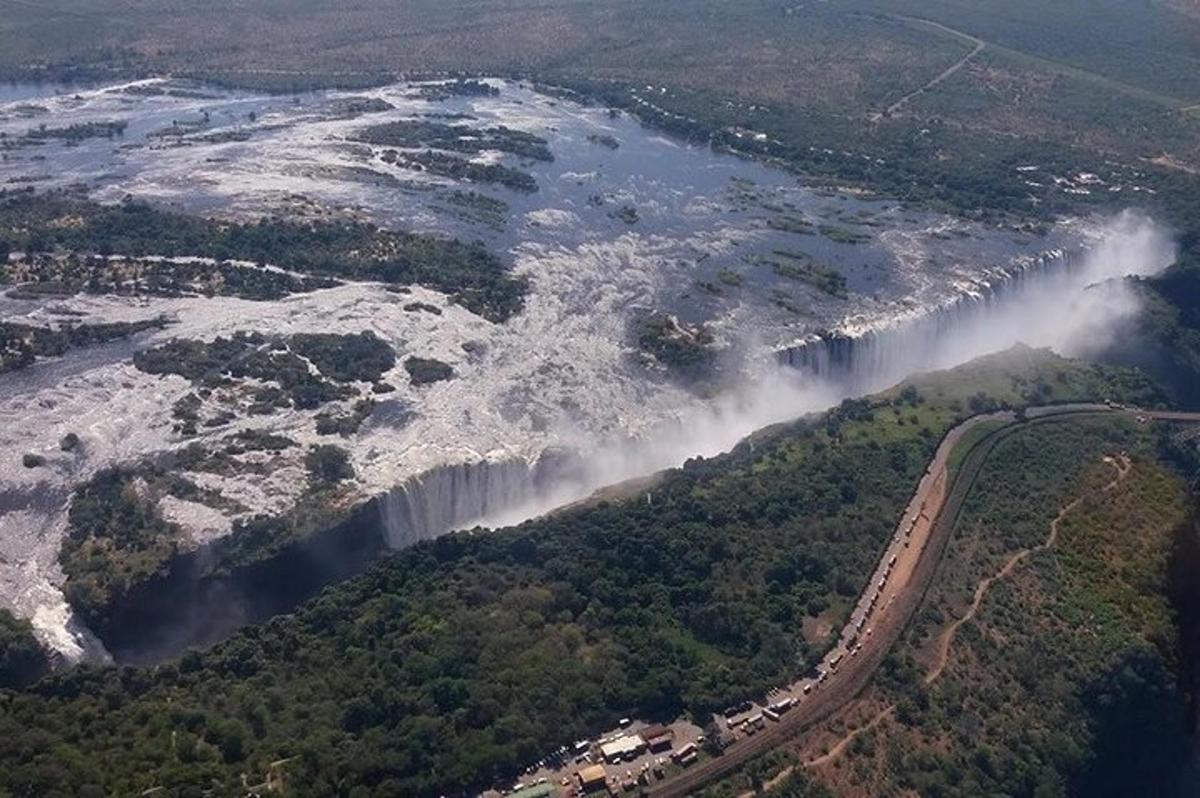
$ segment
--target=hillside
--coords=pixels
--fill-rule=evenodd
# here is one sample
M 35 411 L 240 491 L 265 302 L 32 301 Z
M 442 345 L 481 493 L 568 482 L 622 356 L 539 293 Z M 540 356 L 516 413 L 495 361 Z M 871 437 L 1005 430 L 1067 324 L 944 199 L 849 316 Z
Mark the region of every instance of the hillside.
M 805 735 L 789 753 L 758 764 L 711 794 L 731 794 L 752 775 L 776 785 L 772 795 L 891 795 L 914 791 L 922 795 L 967 796 L 986 794 L 1078 795 L 1185 794 L 1194 725 L 1195 587 L 1189 572 L 1200 549 L 1193 502 L 1180 475 L 1160 464 L 1158 433 L 1125 420 L 1062 421 L 1014 434 L 996 448 L 972 490 L 924 607 L 870 689 L 836 720 Z
M 362 576 L 332 588 L 294 614 L 243 631 L 223 644 L 153 669 L 81 669 L 44 680 L 27 693 L 6 695 L 0 725 L 14 724 L 0 746 L 7 788 L 19 794 L 68 794 L 88 784 L 119 793 L 206 782 L 237 784 L 242 774 L 265 779 L 270 762 L 289 760 L 284 770 L 294 795 L 336 795 L 338 778 L 358 785 L 354 794 L 439 794 L 510 776 L 540 753 L 606 727 L 625 714 L 665 719 L 685 710 L 698 717 L 789 678 L 823 654 L 828 629 L 840 627 L 938 438 L 958 419 L 988 407 L 1105 396 L 1145 400 L 1145 385 L 1130 376 L 1019 349 L 946 373 L 916 379 L 902 389 L 761 434 L 732 453 L 669 473 L 657 486 L 622 503 L 605 502 L 486 535 L 455 534 L 397 553 Z

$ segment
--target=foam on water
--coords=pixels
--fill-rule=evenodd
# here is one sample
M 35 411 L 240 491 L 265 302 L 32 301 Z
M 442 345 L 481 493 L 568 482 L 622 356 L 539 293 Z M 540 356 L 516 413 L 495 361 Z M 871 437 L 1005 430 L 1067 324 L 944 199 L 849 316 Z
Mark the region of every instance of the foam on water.
M 382 497 L 393 544 L 400 545 L 480 522 L 519 521 L 605 484 L 725 450 L 757 427 L 828 406 L 847 395 L 926 364 L 890 345 L 869 356 L 870 381 L 820 379 L 778 366 L 776 351 L 828 330 L 884 330 L 996 290 L 1050 250 L 1100 249 L 1108 234 L 1103 220 L 1066 221 L 1039 238 L 804 188 L 792 177 L 746 160 L 663 139 L 631 119 L 541 96 L 517 84 L 497 82 L 499 96 L 429 101 L 404 84 L 366 92 L 324 92 L 283 98 L 203 89 L 200 96 L 134 95 L 123 85 L 0 103 L 0 129 L 14 138 L 30 128 L 123 118 L 130 124 L 121 138 L 17 148 L 0 165 L 0 179 L 43 186 L 83 182 L 98 199 L 115 200 L 127 194 L 190 211 L 238 217 L 283 213 L 295 218 L 368 218 L 386 226 L 478 238 L 506 257 L 533 284 L 523 312 L 504 324 L 492 324 L 426 288 L 401 296 L 375 284 L 351 284 L 265 303 L 226 298 L 81 297 L 51 300 L 2 299 L 2 318 L 44 323 L 65 309 L 92 321 L 131 321 L 167 314 L 174 326 L 0 376 L 0 484 L 13 501 L 0 504 L 0 604 L 33 619 L 44 639 L 69 656 L 81 656 L 91 645 L 66 612 L 57 557 L 70 489 L 102 468 L 254 427 L 299 441 L 288 461 L 253 479 L 193 473 L 194 481 L 258 512 L 283 512 L 304 485 L 303 448 L 319 441 L 312 413 L 292 410 L 248 418 L 184 441 L 171 429 L 170 406 L 192 389 L 182 377 L 151 377 L 130 365 L 132 351 L 176 337 L 210 339 L 239 331 L 376 333 L 404 356 L 433 357 L 453 365 L 457 378 L 427 386 L 411 386 L 402 367 L 383 377 L 399 389 L 386 400 L 395 410 L 371 420 L 354 437 L 335 440 L 351 453 L 357 498 Z M 350 141 L 362 125 L 428 114 L 466 114 L 474 126 L 504 125 L 546 137 L 556 160 L 534 163 L 488 154 L 535 176 L 540 190 L 528 196 L 492 186 L 455 184 L 384 163 L 378 149 Z M 637 358 L 630 326 L 650 309 L 666 311 L 711 327 L 731 380 L 717 395 L 699 396 Z M 761 260 L 778 250 L 819 260 L 845 276 L 849 294 L 836 297 L 776 273 Z M 854 246 L 770 226 L 779 214 L 865 231 L 871 240 Z M 476 191 L 509 204 L 502 223 L 468 218 L 445 201 L 450 190 Z M 206 111 L 211 122 L 201 133 L 243 129 L 247 140 L 221 143 L 151 136 L 176 121 L 197 121 Z M 227 529 L 209 512 L 177 502 L 165 509 L 198 543 Z M 1133 242 L 1105 275 L 1152 271 L 1162 266 L 1163 251 Z M 348 120 L 330 110 L 348 96 L 372 96 L 394 104 L 395 109 Z M 990 335 L 985 324 L 967 346 L 947 351 L 946 362 L 1003 347 L 1015 334 Z M 1087 305 L 1070 324 L 1103 322 L 1129 307 Z M 71 456 L 58 451 L 58 440 L 74 431 L 85 444 Z M 48 467 L 26 470 L 19 462 L 22 452 L 43 453 Z M 587 140 L 595 132 L 619 139 L 617 151 Z M 634 225 L 612 213 L 626 202 L 639 212 Z M 403 310 L 413 300 L 435 305 L 442 315 Z M 937 327 L 936 337 L 953 338 L 954 323 Z M 741 274 L 741 284 L 720 281 L 725 271 Z M 175 85 L 147 80 L 141 88 Z

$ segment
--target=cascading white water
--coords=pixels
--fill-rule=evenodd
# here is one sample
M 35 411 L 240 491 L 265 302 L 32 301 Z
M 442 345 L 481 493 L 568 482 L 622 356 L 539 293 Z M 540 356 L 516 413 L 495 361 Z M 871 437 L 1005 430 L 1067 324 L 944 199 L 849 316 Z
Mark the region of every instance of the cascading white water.
M 412 477 L 379 498 L 379 509 L 388 545 L 396 549 L 452 531 L 471 526 L 482 519 L 499 515 L 533 501 L 545 487 L 544 464 L 509 459 L 496 461 L 483 460 L 446 465 Z
M 1059 295 L 1079 290 L 1086 252 L 1056 250 L 1012 267 L 1000 278 L 960 297 L 950 303 L 892 325 L 855 333 L 829 332 L 813 335 L 800 343 L 776 351 L 780 362 L 805 374 L 835 384 L 848 395 L 864 394 L 891 385 L 922 367 L 926 370 L 951 366 L 961 361 L 957 350 L 974 347 L 979 337 L 999 341 L 1000 323 L 1026 299 L 1046 292 Z M 1001 342 L 994 349 L 1006 348 Z
M 1168 235 L 1147 218 L 1127 212 L 1113 221 L 1102 240 L 1090 249 L 1069 253 L 1056 251 L 1015 266 L 1003 278 L 944 307 L 895 325 L 858 334 L 829 334 L 777 352 L 779 363 L 749 384 L 719 397 L 698 413 L 685 414 L 646 439 L 614 441 L 597 447 L 573 460 L 551 459 L 531 465 L 524 461 L 482 461 L 446 466 L 412 478 L 380 499 L 388 543 L 396 548 L 473 525 L 500 526 L 527 520 L 585 496 L 602 487 L 678 465 L 691 456 L 711 456 L 729 449 L 756 429 L 833 406 L 844 399 L 884 389 L 915 373 L 948 368 L 1020 343 L 1077 356 L 1105 346 L 1115 325 L 1137 311 L 1137 298 L 1119 278 L 1157 274 L 1174 260 L 1174 247 Z
M 1004 278 L 919 317 L 888 326 L 855 333 L 826 333 L 778 351 L 780 361 L 810 376 L 833 383 L 844 395 L 860 395 L 883 389 L 916 372 L 949 368 L 985 354 L 1023 343 L 1035 347 L 1049 347 L 1065 355 L 1086 355 L 1105 348 L 1117 323 L 1137 310 L 1136 298 L 1120 278 L 1156 274 L 1172 262 L 1175 250 L 1167 234 L 1143 216 L 1126 212 L 1114 222 L 1106 237 L 1096 247 L 1072 252 L 1055 251 L 1012 268 Z

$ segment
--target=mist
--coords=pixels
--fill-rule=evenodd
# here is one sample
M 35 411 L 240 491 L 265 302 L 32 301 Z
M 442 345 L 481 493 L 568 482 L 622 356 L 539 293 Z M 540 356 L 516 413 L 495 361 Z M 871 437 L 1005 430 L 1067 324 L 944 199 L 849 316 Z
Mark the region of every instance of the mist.
M 950 368 L 1018 344 L 1049 349 L 1068 357 L 1086 357 L 1106 349 L 1123 322 L 1139 313 L 1139 298 L 1123 278 L 1154 276 L 1174 262 L 1176 248 L 1171 233 L 1144 214 L 1128 210 L 1103 223 L 1092 246 L 1032 274 L 1026 274 L 895 325 L 868 330 L 840 339 L 837 357 L 819 350 L 830 342 L 815 339 L 808 346 L 819 348 L 807 361 L 811 366 L 798 368 L 772 361 L 759 363 L 742 386 L 729 390 L 701 409 L 685 413 L 644 438 L 613 441 L 581 454 L 577 466 L 542 482 L 531 497 L 473 520 L 470 525 L 497 527 L 518 523 L 590 495 L 597 489 L 680 465 L 692 456 L 710 457 L 726 451 L 758 429 L 836 406 L 842 400 L 881 391 L 914 374 Z

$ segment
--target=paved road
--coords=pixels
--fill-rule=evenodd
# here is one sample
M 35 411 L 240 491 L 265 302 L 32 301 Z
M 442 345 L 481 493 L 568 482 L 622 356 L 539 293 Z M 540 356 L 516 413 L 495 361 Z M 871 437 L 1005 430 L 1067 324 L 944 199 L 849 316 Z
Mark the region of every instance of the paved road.
M 862 647 L 854 658 L 844 658 L 839 670 L 794 709 L 756 735 L 738 741 L 719 756 L 704 761 L 670 779 L 644 788 L 642 794 L 651 798 L 683 798 L 753 758 L 780 745 L 804 729 L 831 716 L 864 689 L 918 608 L 935 574 L 938 563 L 956 525 L 961 506 L 990 453 L 1001 440 L 1024 427 L 1075 417 L 1123 412 L 1137 418 L 1176 422 L 1200 422 L 1200 413 L 1153 411 L 1093 404 L 1075 404 L 1029 408 L 1020 422 L 1010 412 L 971 417 L 950 431 L 942 441 L 896 529 L 888 551 L 892 551 L 898 540 L 908 539 L 913 558 L 906 571 L 897 566 L 885 590 L 888 595 L 887 604 L 882 599 L 871 616 L 872 635 L 862 640 Z M 953 474 L 948 471 L 951 454 L 967 432 L 985 421 L 1011 422 L 973 442 Z M 864 592 L 864 598 L 879 586 L 874 577 Z M 913 510 L 917 508 L 918 522 L 912 527 Z

